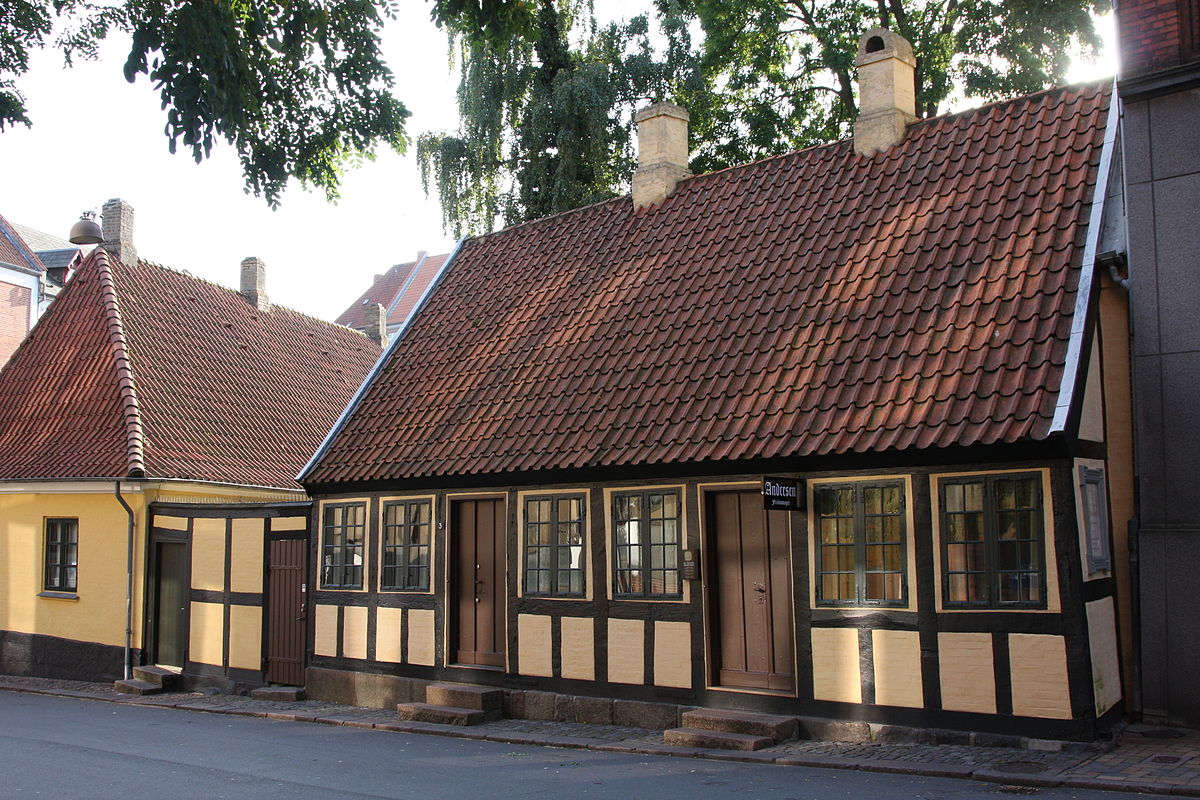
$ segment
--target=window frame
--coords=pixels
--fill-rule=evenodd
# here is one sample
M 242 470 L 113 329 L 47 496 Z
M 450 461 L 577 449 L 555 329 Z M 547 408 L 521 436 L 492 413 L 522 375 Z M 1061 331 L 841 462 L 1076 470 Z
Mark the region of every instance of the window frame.
M 909 562 L 908 485 L 906 479 L 889 479 L 848 480 L 822 482 L 813 486 L 813 524 L 814 592 L 815 606 L 823 608 L 909 608 Z M 877 544 L 899 548 L 900 564 L 897 570 L 874 571 L 874 574 L 898 574 L 900 578 L 900 598 L 896 600 L 867 600 L 867 574 L 873 572 L 867 569 L 866 512 L 864 491 L 873 488 L 896 488 L 900 494 L 900 507 L 896 516 L 900 526 L 900 538 L 898 542 L 882 542 Z M 824 575 L 850 574 L 842 570 L 828 571 L 823 569 L 822 548 L 827 547 L 844 547 L 840 544 L 827 545 L 821 541 L 821 519 L 820 495 L 822 491 L 854 488 L 854 552 L 855 598 L 829 600 L 823 597 Z
M 319 566 L 319 589 L 327 591 L 363 591 L 366 585 L 367 569 L 367 544 L 369 533 L 368 517 L 369 503 L 365 500 L 348 500 L 323 503 L 321 507 Z M 330 514 L 337 510 L 345 510 L 356 507 L 360 512 L 360 523 L 352 526 L 361 528 L 362 533 L 359 545 L 348 545 L 344 543 L 330 544 L 331 534 L 335 526 L 330 522 Z M 336 567 L 353 569 L 355 565 L 344 562 L 326 565 L 325 558 L 327 553 L 344 553 L 348 548 L 352 555 L 355 548 L 359 550 L 361 555 L 357 568 L 359 570 L 357 583 L 342 583 L 336 584 L 327 582 L 327 570 Z
M 613 490 L 608 497 L 611 532 L 611 552 L 608 559 L 612 571 L 610 585 L 613 599 L 619 601 L 668 601 L 673 602 L 686 601 L 686 585 L 682 570 L 682 555 L 686 542 L 686 514 L 684 493 L 679 486 Z M 635 545 L 618 545 L 618 531 L 622 521 L 617 518 L 621 500 L 637 495 L 641 500 L 642 515 L 638 517 L 639 532 L 644 522 L 649 524 L 649 498 L 654 495 L 675 496 L 677 514 L 673 518 L 676 523 L 676 537 L 674 542 L 675 566 L 659 568 L 663 571 L 676 572 L 678 591 L 674 593 L 654 593 L 649 590 L 651 586 L 650 573 L 655 570 L 652 566 L 651 552 L 655 544 L 648 539 Z M 639 549 L 639 566 L 635 568 L 621 568 L 618 561 L 622 547 L 635 547 Z M 624 592 L 619 589 L 620 575 L 639 573 L 643 589 L 640 593 Z M 648 531 L 651 525 L 645 524 Z
M 436 528 L 434 499 L 428 496 L 412 497 L 390 498 L 381 502 L 379 514 L 379 560 L 378 591 L 390 593 L 410 593 L 429 594 L 433 587 L 434 533 Z M 388 523 L 388 512 L 391 507 L 426 506 L 428 513 L 428 521 L 414 523 L 427 529 L 424 543 L 412 544 L 407 542 L 406 529 L 415 524 L 410 522 Z M 424 570 L 424 585 L 388 585 L 385 578 L 389 569 L 406 576 L 414 569 Z M 412 564 L 411 554 L 413 549 L 424 548 L 426 559 L 424 565 Z M 399 544 L 388 544 L 389 531 L 394 528 L 403 530 Z M 399 550 L 401 557 L 392 567 L 387 564 L 388 553 Z
M 77 593 L 78 589 L 78 518 L 56 517 L 48 517 L 44 519 L 43 578 L 43 591 L 50 592 Z M 64 526 L 69 536 L 65 541 L 56 541 L 51 529 L 60 529 Z M 52 560 L 52 551 L 61 556 L 64 547 L 69 556 L 62 560 Z M 74 580 L 68 581 L 67 576 L 72 573 Z
M 1112 570 L 1112 564 L 1108 499 L 1105 470 L 1081 464 L 1078 468 L 1078 476 L 1082 517 L 1080 523 L 1083 528 L 1086 553 L 1086 562 L 1089 575 Z
M 523 494 L 521 498 L 521 596 L 545 599 L 586 599 L 588 595 L 589 533 L 588 525 L 587 492 L 537 493 Z M 564 524 L 578 524 L 581 537 L 581 552 L 580 567 L 564 570 L 579 573 L 580 581 L 580 591 L 559 591 L 559 573 L 565 571 L 557 566 L 560 548 L 572 547 L 557 540 L 556 531 L 561 522 L 558 517 L 560 500 L 575 500 L 579 502 L 580 517 Z M 531 572 L 529 558 L 533 548 L 549 550 L 549 567 L 543 568 L 539 567 L 531 571 L 550 573 L 550 589 L 547 593 L 531 589 L 529 578 Z M 529 505 L 534 502 L 550 502 L 551 518 L 545 522 L 530 523 Z M 548 525 L 554 540 L 549 544 L 530 544 L 530 525 Z
M 1047 558 L 1048 551 L 1046 513 L 1048 497 L 1042 473 L 1035 471 L 1017 471 L 962 474 L 938 478 L 937 511 L 939 543 L 940 573 L 938 577 L 942 608 L 947 610 L 1034 611 L 1049 609 L 1050 579 Z M 1001 601 L 1000 596 L 1000 574 L 1012 571 L 999 569 L 997 552 L 1000 539 L 998 535 L 1000 510 L 996 502 L 995 488 L 998 481 L 1031 480 L 1036 496 L 1037 505 L 1031 508 L 1038 531 L 1036 539 L 1016 541 L 1035 541 L 1039 544 L 1036 570 L 1018 570 L 1018 574 L 1027 572 L 1039 576 L 1040 599 L 1036 601 Z M 985 565 L 983 570 L 965 571 L 950 571 L 949 547 L 950 543 L 946 493 L 948 486 L 983 483 L 983 537 Z M 981 574 L 985 576 L 987 598 L 981 601 L 956 601 L 951 599 L 950 579 L 953 574 Z

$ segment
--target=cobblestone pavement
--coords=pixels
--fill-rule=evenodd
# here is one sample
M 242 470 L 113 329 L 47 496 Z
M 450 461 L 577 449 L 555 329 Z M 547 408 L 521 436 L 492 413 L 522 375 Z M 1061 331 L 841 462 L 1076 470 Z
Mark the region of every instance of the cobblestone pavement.
M 0 690 L 35 692 L 88 699 L 376 729 L 552 746 L 806 766 L 968 778 L 1018 786 L 1061 786 L 1200 796 L 1200 731 L 1139 725 L 1126 727 L 1117 747 L 1106 753 L 1056 742 L 1038 741 L 1027 748 L 822 741 L 790 741 L 752 753 L 664 745 L 662 731 L 558 722 L 504 719 L 466 728 L 398 720 L 393 711 L 310 701 L 274 702 L 233 695 L 176 692 L 140 697 L 115 692 L 112 685 L 0 675 Z

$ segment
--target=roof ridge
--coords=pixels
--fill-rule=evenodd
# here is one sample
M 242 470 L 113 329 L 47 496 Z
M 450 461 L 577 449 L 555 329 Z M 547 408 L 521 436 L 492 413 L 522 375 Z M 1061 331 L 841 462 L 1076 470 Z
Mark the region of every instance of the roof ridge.
M 139 258 L 137 265 L 160 269 L 165 272 L 173 273 L 237 296 L 242 294 L 236 289 L 203 277 L 198 276 L 186 270 Z M 365 334 L 352 327 L 329 321 L 321 318 L 275 302 L 270 302 L 270 310 L 278 309 L 329 327 L 352 331 L 366 338 Z
M 98 246 L 87 259 L 96 265 L 98 281 L 102 296 L 103 311 L 108 331 L 124 420 L 128 470 L 129 477 L 145 477 L 145 439 L 133 367 L 121 317 L 119 300 L 113 274 L 113 268 L 106 251 Z

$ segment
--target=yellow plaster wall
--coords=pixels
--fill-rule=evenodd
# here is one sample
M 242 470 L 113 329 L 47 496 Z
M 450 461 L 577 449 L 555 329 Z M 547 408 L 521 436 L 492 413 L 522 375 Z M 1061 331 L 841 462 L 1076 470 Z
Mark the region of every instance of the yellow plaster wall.
M 852 703 L 862 703 L 858 630 L 841 628 L 813 628 L 812 633 L 813 685 L 815 699 Z
M 1010 634 L 1008 638 L 1013 715 L 1059 719 L 1071 719 L 1071 713 L 1065 638 L 1057 635 L 1027 634 Z
M 654 685 L 674 687 L 690 688 L 692 684 L 691 633 L 691 624 L 686 622 L 675 622 L 655 621 L 654 626 Z
M 608 623 L 608 678 L 611 683 L 644 684 L 644 621 L 635 619 L 623 619 L 609 618 Z
M 317 604 L 314 609 L 315 614 L 314 627 L 314 651 L 316 655 L 336 657 L 338 648 L 338 606 L 323 604 Z
M 1103 442 L 1105 438 L 1103 386 L 1098 343 L 1093 341 L 1088 362 L 1085 388 L 1079 428 L 1079 438 L 1087 441 Z
M 264 540 L 264 523 L 263 519 L 246 518 L 232 520 L 232 540 L 230 566 L 231 578 L 230 591 L 235 592 L 262 593 L 264 568 L 263 556 Z
M 343 610 L 343 623 L 342 638 L 343 654 L 345 658 L 365 659 L 367 655 L 367 606 L 345 606 Z
M 308 519 L 305 517 L 288 517 L 284 518 L 274 518 L 270 520 L 271 531 L 285 531 L 306 530 L 308 527 Z
M 230 605 L 229 667 L 250 670 L 262 670 L 262 628 L 263 608 L 258 606 Z
M 518 614 L 518 645 L 520 674 L 553 677 L 552 651 L 552 621 L 549 615 Z
M 938 641 L 942 707 L 946 710 L 996 714 L 996 699 L 992 636 L 988 633 L 957 633 L 939 632 Z
M 126 562 L 128 517 L 107 485 L 107 491 L 90 494 L 0 494 L 0 630 L 43 635 L 116 646 L 124 646 L 126 605 Z M 79 519 L 77 600 L 39 597 L 43 589 L 45 546 L 45 519 L 52 517 Z M 135 513 L 135 552 L 133 646 L 141 647 L 145 549 L 145 496 L 127 492 L 123 495 Z
M 376 627 L 375 660 L 396 663 L 401 663 L 402 621 L 402 609 L 381 607 L 376 610 Z
M 872 646 L 875 688 L 875 704 L 919 708 L 924 706 L 919 635 L 916 631 L 873 630 L 872 635 Z
M 1095 701 L 1098 715 L 1113 707 L 1123 697 L 1120 679 L 1119 652 L 1117 642 L 1117 631 L 1115 609 L 1112 597 L 1106 597 L 1086 604 Z
M 436 649 L 434 617 L 434 611 L 429 609 L 408 609 L 407 614 L 407 633 L 408 663 L 415 664 L 433 666 L 435 662 Z
M 587 617 L 562 617 L 560 621 L 561 643 L 561 677 L 569 679 L 595 680 L 594 619 Z
M 188 520 L 181 517 L 161 515 L 153 515 L 152 523 L 153 527 L 178 531 L 186 531 Z
M 191 587 L 196 590 L 223 591 L 225 587 L 225 541 L 226 519 L 194 518 L 191 546 Z
M 189 661 L 218 666 L 223 666 L 224 614 L 224 605 L 217 603 L 207 603 L 193 602 L 190 606 L 189 635 Z

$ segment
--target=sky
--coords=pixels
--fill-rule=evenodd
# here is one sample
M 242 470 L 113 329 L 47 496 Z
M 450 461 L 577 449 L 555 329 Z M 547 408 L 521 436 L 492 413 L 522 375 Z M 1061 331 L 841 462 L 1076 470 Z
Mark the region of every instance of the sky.
M 241 169 L 233 149 L 218 142 L 211 157 L 196 165 L 188 152 L 168 153 L 158 95 L 143 75 L 132 85 L 121 74 L 129 40 L 117 36 L 103 47 L 99 60 L 65 68 L 61 54 L 51 49 L 34 52 L 29 71 L 18 83 L 34 126 L 0 131 L 0 212 L 5 218 L 64 238 L 83 210 L 99 211 L 106 199 L 121 197 L 135 209 L 134 241 L 139 256 L 236 289 L 241 259 L 254 255 L 267 263 L 267 293 L 271 301 L 331 321 L 367 289 L 374 277 L 395 264 L 413 260 L 421 249 L 432 254 L 450 251 L 455 241 L 443 230 L 437 196 L 425 197 L 412 146 L 404 156 L 387 151 L 343 177 L 339 202 L 330 205 L 322 194 L 290 185 L 277 211 L 244 190 Z M 384 55 L 396 76 L 395 93 L 412 113 L 407 125 L 409 135 L 456 128 L 456 77 L 450 69 L 446 38 L 429 20 L 427 2 L 398 2 L 399 18 L 388 23 L 382 34 Z M 1071 82 L 1114 73 L 1110 47 L 1097 64 L 1077 63 L 1067 78 Z M 597 4 L 598 16 L 627 16 L 644 4 L 609 0 Z M 1113 41 L 1110 19 L 1100 24 L 1107 42 Z

